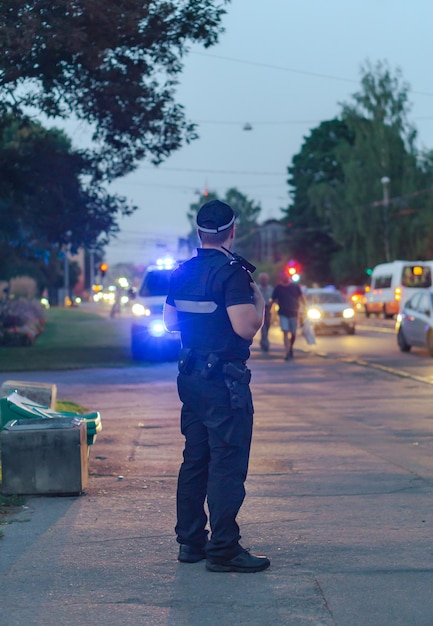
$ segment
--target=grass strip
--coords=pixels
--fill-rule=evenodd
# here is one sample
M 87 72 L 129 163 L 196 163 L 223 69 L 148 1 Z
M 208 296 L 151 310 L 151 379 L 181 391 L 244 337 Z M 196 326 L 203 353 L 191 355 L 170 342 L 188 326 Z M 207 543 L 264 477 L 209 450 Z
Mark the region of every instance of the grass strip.
M 53 308 L 47 311 L 47 321 L 44 331 L 38 336 L 34 345 L 30 347 L 14 347 L 0 346 L 0 372 L 46 371 L 103 367 L 126 367 L 132 364 L 130 349 L 130 321 L 122 318 L 114 319 L 84 309 L 71 307 L 66 309 L 62 308 Z

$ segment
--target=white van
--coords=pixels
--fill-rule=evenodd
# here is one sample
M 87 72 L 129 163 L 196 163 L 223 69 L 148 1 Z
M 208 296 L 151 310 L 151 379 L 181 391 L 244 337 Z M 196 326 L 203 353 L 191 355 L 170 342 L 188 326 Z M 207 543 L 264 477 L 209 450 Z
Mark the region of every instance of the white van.
M 365 314 L 367 318 L 372 314 L 378 315 L 383 313 L 385 318 L 391 318 L 398 313 L 402 304 L 415 292 L 419 290 L 432 290 L 433 261 L 419 261 L 397 260 L 393 262 L 380 264 L 373 268 L 370 287 L 365 294 Z

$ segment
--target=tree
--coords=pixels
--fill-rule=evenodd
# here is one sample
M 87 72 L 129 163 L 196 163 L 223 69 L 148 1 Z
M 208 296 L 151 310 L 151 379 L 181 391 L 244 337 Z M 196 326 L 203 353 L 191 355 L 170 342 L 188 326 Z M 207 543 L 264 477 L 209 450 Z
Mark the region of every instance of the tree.
M 191 230 L 186 239 L 187 239 L 189 249 L 192 250 L 199 246 L 200 242 L 197 233 L 197 229 L 196 220 L 197 214 L 201 206 L 206 202 L 213 200 L 218 199 L 217 193 L 210 191 L 206 191 L 199 194 L 198 201 L 191 204 L 188 212 L 187 213 L 187 217 L 190 224 Z
M 320 159 L 316 160 L 311 141 L 324 124 L 312 131 L 310 140 L 304 144 L 303 149 L 293 160 L 291 184 L 295 186 L 294 205 L 288 209 L 288 219 L 305 229 L 318 220 L 335 244 L 327 250 L 313 250 L 314 241 L 308 250 L 315 256 L 314 267 L 321 263 L 327 264 L 335 281 L 339 283 L 357 283 L 366 280 L 365 269 L 389 258 L 423 258 L 431 245 L 425 233 L 430 214 L 431 200 L 432 158 L 426 155 L 422 162 L 415 146 L 416 132 L 408 121 L 408 85 L 403 81 L 399 69 L 393 74 L 386 63 L 379 62 L 374 66 L 367 62 L 362 69 L 361 90 L 354 94 L 351 103 L 342 105 L 342 117 L 338 123 L 342 131 L 334 142 L 327 140 Z M 381 180 L 385 177 L 390 179 L 390 201 L 386 202 Z
M 409 235 L 413 243 L 415 251 L 412 258 L 433 259 L 433 190 L 432 186 L 433 174 L 433 149 L 420 155 L 417 161 L 417 170 L 416 172 L 418 180 L 413 182 L 417 190 L 411 194 L 404 198 L 404 203 L 400 201 L 400 211 L 399 216 L 409 216 L 410 224 Z
M 331 225 L 325 212 L 319 213 L 317 204 L 311 197 L 310 192 L 317 184 L 324 183 L 333 189 L 344 181 L 343 167 L 337 156 L 337 150 L 341 144 L 350 146 L 353 141 L 353 136 L 345 122 L 336 118 L 332 120 L 322 122 L 319 126 L 311 130 L 309 136 L 305 137 L 304 142 L 299 153 L 293 157 L 292 164 L 288 169 L 289 177 L 288 182 L 291 187 L 292 204 L 284 212 L 286 216 L 283 221 L 287 225 L 290 251 L 290 256 L 294 258 L 302 265 L 304 278 L 311 282 L 329 283 L 333 281 L 331 266 L 331 259 L 339 247 L 333 236 Z
M 258 227 L 257 220 L 261 211 L 261 206 L 250 199 L 235 188 L 230 188 L 226 193 L 224 201 L 232 207 L 238 217 L 236 221 L 236 229 L 235 250 L 240 254 L 248 258 L 252 258 L 254 253 L 256 235 Z
M 417 210 L 407 214 L 407 200 L 411 197 L 411 208 L 420 207 L 426 199 L 412 195 L 431 184 L 431 175 L 419 167 L 418 160 L 419 156 L 415 147 L 416 132 L 408 121 L 409 105 L 409 86 L 402 79 L 401 71 L 397 69 L 393 74 L 386 63 L 378 62 L 374 66 L 367 62 L 362 68 L 361 90 L 353 95 L 353 102 L 343 105 L 343 119 L 355 138 L 353 145 L 340 146 L 338 154 L 344 174 L 344 183 L 338 189 L 318 188 L 311 192 L 322 209 L 326 208 L 336 240 L 341 244 L 343 250 L 334 257 L 334 269 L 341 279 L 380 262 L 397 258 L 418 258 L 422 252 L 419 238 L 416 233 L 423 230 L 421 214 Z M 382 182 L 383 177 L 390 178 L 390 194 L 393 201 L 389 204 L 385 202 Z
M 183 107 L 175 102 L 175 87 L 189 43 L 202 43 L 206 48 L 216 43 L 222 30 L 221 20 L 226 11 L 221 7 L 230 0 L 208 0 L 117 0 L 34 0 L 30 2 L 11 0 L 0 0 L 0 100 L 17 113 L 28 111 L 28 107 L 51 118 L 68 118 L 73 116 L 88 123 L 93 133 L 95 174 L 110 179 L 129 173 L 140 159 L 148 157 L 155 163 L 159 163 L 183 144 L 197 137 L 194 125 L 186 121 Z
M 90 185 L 91 163 L 85 154 L 73 150 L 69 139 L 63 132 L 56 129 L 47 130 L 43 126 L 24 117 L 19 118 L 6 114 L 0 120 L 0 247 L 5 256 L 5 263 L 1 265 L 3 277 L 9 278 L 30 264 L 36 264 L 45 277 L 47 284 L 53 286 L 57 283 L 59 271 L 58 255 L 67 244 L 74 253 L 81 247 L 101 248 L 118 230 L 116 219 L 118 214 L 129 215 L 135 208 L 128 205 L 125 199 L 105 192 L 100 183 L 94 181 Z
M 392 260 L 397 253 L 398 229 L 403 226 L 402 221 L 393 221 L 388 207 L 380 203 L 383 196 L 382 179 L 387 176 L 392 182 L 392 194 L 401 196 L 412 190 L 409 181 L 416 172 L 416 157 L 414 145 L 415 132 L 407 120 L 410 107 L 408 97 L 409 87 L 402 79 L 400 69 L 392 73 L 386 63 L 379 62 L 374 66 L 367 62 L 362 68 L 361 91 L 354 94 L 352 103 L 343 105 L 343 116 L 356 138 L 351 152 L 341 151 L 346 180 L 343 196 L 346 206 L 345 215 L 339 215 L 338 222 L 348 225 L 348 219 L 356 224 L 356 237 L 346 237 L 346 247 L 359 251 L 354 259 L 370 267 L 383 260 Z

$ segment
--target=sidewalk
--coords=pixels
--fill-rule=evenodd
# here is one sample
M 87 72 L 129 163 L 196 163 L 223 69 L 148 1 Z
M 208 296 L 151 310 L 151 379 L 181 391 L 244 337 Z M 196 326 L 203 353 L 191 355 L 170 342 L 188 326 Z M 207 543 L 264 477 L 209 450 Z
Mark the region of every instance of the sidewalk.
M 57 383 L 59 398 L 73 399 L 90 409 L 101 411 L 103 430 L 91 448 L 89 487 L 81 497 L 30 497 L 14 522 L 2 527 L 5 535 L 0 541 L 0 623 L 9 626 L 118 626 L 433 626 L 433 446 L 431 386 L 296 350 L 294 362 L 283 362 L 280 347 L 264 355 L 254 348 L 251 361 L 256 416 L 246 500 L 239 516 L 243 546 L 272 558 L 271 569 L 257 574 L 215 574 L 206 571 L 203 562 L 191 565 L 177 563 L 177 545 L 174 538 L 176 478 L 183 444 L 178 430 L 179 406 L 175 385 L 176 364 L 108 370 L 25 374 L 20 379 Z M 0 383 L 18 374 L 1 375 Z

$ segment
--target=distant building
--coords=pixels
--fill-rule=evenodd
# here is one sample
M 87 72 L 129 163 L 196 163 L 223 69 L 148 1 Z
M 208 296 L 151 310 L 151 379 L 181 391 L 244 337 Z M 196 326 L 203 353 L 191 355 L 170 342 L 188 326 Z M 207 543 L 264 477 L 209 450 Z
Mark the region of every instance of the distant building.
M 286 238 L 285 226 L 275 219 L 269 219 L 260 225 L 256 234 L 254 259 L 263 263 L 276 263 L 282 260 L 284 255 Z
M 193 252 L 198 245 L 198 242 L 193 244 L 191 240 L 187 238 L 178 238 L 177 251 L 176 258 L 180 260 L 184 260 L 189 258 L 193 253 Z

